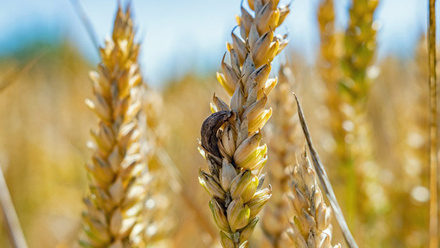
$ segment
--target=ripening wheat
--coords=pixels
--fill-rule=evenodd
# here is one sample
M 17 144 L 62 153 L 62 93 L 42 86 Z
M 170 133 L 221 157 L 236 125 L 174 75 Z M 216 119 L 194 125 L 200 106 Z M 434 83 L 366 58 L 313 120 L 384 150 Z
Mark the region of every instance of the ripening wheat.
M 83 215 L 85 238 L 80 241 L 81 245 L 85 247 L 138 247 L 143 243 L 142 234 L 144 227 L 142 220 L 142 211 L 144 207 L 146 187 L 146 164 L 142 155 L 143 137 L 137 117 L 141 108 L 141 86 L 142 80 L 137 59 L 140 45 L 134 42 L 134 35 L 133 24 L 129 7 L 125 12 L 119 7 L 116 16 L 111 40 L 107 41 L 105 48 L 100 49 L 102 61 L 99 66 L 97 71 L 91 74 L 95 99 L 86 101 L 88 105 L 99 117 L 99 130 L 92 133 L 95 145 L 92 163 L 87 166 L 89 181 L 89 191 L 84 201 L 87 207 Z
M 214 95 L 212 109 L 214 113 L 203 122 L 201 133 L 201 151 L 209 165 L 209 173 L 200 170 L 200 182 L 212 197 L 210 202 L 210 206 L 215 221 L 220 230 L 221 243 L 224 248 L 244 248 L 249 246 L 248 240 L 258 221 L 257 215 L 264 206 L 271 196 L 271 188 L 262 188 L 263 178 L 262 170 L 267 160 L 267 145 L 260 145 L 261 137 L 261 130 L 271 115 L 271 109 L 265 109 L 268 95 L 276 84 L 277 79 L 268 79 L 271 68 L 271 60 L 288 44 L 284 37 L 274 35 L 275 28 L 280 26 L 289 12 L 289 6 L 277 7 L 279 1 L 275 0 L 258 1 L 248 0 L 249 6 L 254 12 L 253 17 L 243 6 L 241 15 L 237 20 L 240 27 L 241 38 L 232 32 L 233 43 L 227 45 L 230 56 L 230 62 L 229 66 L 223 59 L 222 64 L 223 73 L 218 73 L 217 77 L 220 83 L 232 98 L 229 105 Z
M 331 224 L 332 212 L 331 208 L 325 205 L 321 190 L 318 185 L 316 173 L 310 164 L 305 152 L 304 152 L 300 158 L 298 164 L 295 168 L 292 174 L 292 191 L 291 200 L 294 212 L 294 217 L 291 223 L 292 228 L 288 230 L 289 235 L 296 245 L 295 247 L 314 248 L 336 248 L 341 246 L 339 244 L 334 246 L 331 245 L 332 233 L 333 228 Z

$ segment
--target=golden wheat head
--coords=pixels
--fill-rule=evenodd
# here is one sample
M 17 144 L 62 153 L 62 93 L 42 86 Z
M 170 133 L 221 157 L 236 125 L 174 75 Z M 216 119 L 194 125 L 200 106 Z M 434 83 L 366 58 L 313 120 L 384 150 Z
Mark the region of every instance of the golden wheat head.
M 97 71 L 90 73 L 93 85 L 94 100 L 86 100 L 87 105 L 95 112 L 99 119 L 98 131 L 92 131 L 95 145 L 92 161 L 87 167 L 89 182 L 89 191 L 84 200 L 87 207 L 83 214 L 85 237 L 80 242 L 83 247 L 137 247 L 141 244 L 144 227 L 141 216 L 144 207 L 146 186 L 145 173 L 147 168 L 141 152 L 142 140 L 143 135 L 138 123 L 137 117 L 141 107 L 141 87 L 142 79 L 137 59 L 139 51 L 139 44 L 135 43 L 133 25 L 129 7 L 125 12 L 119 7 L 114 24 L 112 37 L 100 51 L 102 60 Z
M 212 197 L 210 202 L 210 206 L 215 221 L 220 230 L 221 243 L 224 248 L 245 248 L 249 246 L 248 240 L 258 221 L 257 215 L 264 206 L 271 196 L 271 188 L 262 188 L 263 176 L 261 172 L 267 160 L 267 146 L 261 144 L 261 130 L 271 115 L 272 110 L 265 108 L 267 97 L 276 84 L 277 79 L 268 79 L 272 60 L 287 44 L 285 37 L 274 35 L 274 30 L 280 26 L 289 12 L 289 6 L 278 7 L 278 0 L 248 0 L 249 5 L 254 14 L 249 13 L 243 6 L 241 10 L 241 16 L 236 18 L 240 28 L 240 37 L 232 32 L 232 44 L 228 43 L 227 46 L 230 57 L 230 64 L 226 64 L 224 56 L 222 63 L 223 73 L 217 73 L 218 80 L 232 98 L 229 105 L 214 95 L 212 107 L 213 114 L 204 121 L 201 132 L 201 152 L 209 166 L 209 173 L 200 170 L 200 182 Z

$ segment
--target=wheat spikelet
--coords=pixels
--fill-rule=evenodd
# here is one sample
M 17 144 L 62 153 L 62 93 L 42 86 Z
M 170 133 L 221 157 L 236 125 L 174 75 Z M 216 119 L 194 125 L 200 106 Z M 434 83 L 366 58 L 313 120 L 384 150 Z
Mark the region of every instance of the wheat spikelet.
M 290 190 L 289 185 L 290 175 L 296 160 L 296 154 L 301 151 L 302 143 L 303 139 L 300 135 L 299 129 L 299 123 L 296 114 L 297 112 L 292 95 L 293 89 L 293 73 L 287 65 L 283 64 L 280 68 L 278 75 L 279 79 L 278 84 L 274 91 L 273 104 L 275 110 L 272 119 L 272 128 L 269 137 L 269 145 L 270 149 L 269 154 L 271 157 L 270 165 L 268 171 L 269 181 L 273 188 L 272 197 L 265 210 L 262 222 L 262 226 L 263 232 L 270 243 L 272 247 L 285 247 L 292 246 L 291 241 L 285 234 L 285 230 L 288 228 L 290 219 L 289 214 L 289 202 L 287 198 L 287 194 Z
M 345 44 L 345 52 L 343 60 L 343 67 L 346 78 L 342 84 L 349 96 L 348 98 L 351 104 L 365 104 L 365 99 L 369 91 L 371 81 L 368 77 L 367 73 L 373 61 L 376 47 L 376 33 L 377 25 L 375 25 L 373 18 L 374 13 L 379 2 L 379 0 L 354 0 L 350 9 L 350 20 L 346 31 Z
M 2 215 L 1 216 L 4 221 L 5 225 L 10 241 L 11 245 L 16 248 L 27 248 L 28 246 L 21 226 L 13 203 L 11 199 L 11 196 L 4 176 L 2 167 L 0 165 L 0 206 Z
M 332 227 L 331 223 L 332 213 L 331 208 L 326 205 L 323 198 L 321 190 L 317 183 L 317 178 L 314 170 L 310 164 L 305 152 L 300 156 L 300 160 L 292 173 L 292 194 L 290 197 L 294 212 L 294 218 L 291 223 L 291 227 L 288 231 L 289 236 L 294 242 L 296 246 L 294 247 L 315 248 L 321 248 L 340 247 L 340 244 L 333 246 L 331 245 L 332 233 Z
M 98 68 L 98 71 L 91 74 L 95 99 L 86 101 L 87 105 L 99 116 L 99 128 L 97 132 L 91 132 L 96 145 L 91 164 L 87 168 L 90 186 L 89 191 L 84 201 L 87 208 L 83 215 L 85 238 L 80 241 L 81 245 L 85 247 L 138 247 L 142 242 L 142 233 L 144 226 L 141 218 L 145 200 L 146 182 L 145 178 L 146 166 L 142 153 L 143 135 L 138 123 L 137 117 L 141 108 L 141 87 L 142 79 L 137 61 L 140 45 L 134 42 L 134 35 L 133 24 L 129 7 L 125 12 L 119 6 L 115 20 L 111 40 L 107 41 L 105 48 L 100 49 L 102 61 Z
M 223 73 L 217 73 L 218 80 L 232 98 L 229 105 L 214 95 L 212 107 L 213 114 L 204 121 L 201 132 L 201 152 L 208 163 L 209 173 L 200 170 L 199 180 L 211 196 L 210 206 L 215 221 L 220 230 L 221 243 L 224 248 L 244 248 L 249 246 L 248 240 L 258 221 L 257 215 L 264 206 L 271 196 L 271 187 L 262 189 L 263 177 L 262 171 L 267 159 L 267 146 L 260 144 L 261 138 L 261 130 L 271 115 L 271 109 L 265 109 L 267 96 L 276 84 L 277 79 L 268 79 L 271 68 L 271 63 L 274 57 L 288 44 L 284 37 L 274 35 L 274 29 L 280 26 L 289 12 L 289 6 L 278 7 L 278 0 L 248 0 L 249 6 L 255 12 L 254 17 L 242 6 L 241 11 L 241 16 L 237 18 L 240 29 L 241 38 L 232 32 L 233 43 L 226 44 L 230 55 L 230 65 L 222 61 Z

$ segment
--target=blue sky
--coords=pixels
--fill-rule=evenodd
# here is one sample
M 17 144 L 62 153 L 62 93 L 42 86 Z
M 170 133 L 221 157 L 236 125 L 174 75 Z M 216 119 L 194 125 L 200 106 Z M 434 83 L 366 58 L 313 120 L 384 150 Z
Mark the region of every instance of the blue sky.
M 171 77 L 182 74 L 189 70 L 204 70 L 217 68 L 225 48 L 225 43 L 229 38 L 230 31 L 235 25 L 235 15 L 239 13 L 240 0 L 133 0 L 134 10 L 139 37 L 143 42 L 141 62 L 144 73 L 152 84 L 158 85 Z M 22 0 L 16 1 L 0 0 L 0 54 L 6 54 L 39 36 L 56 40 L 66 37 L 78 46 L 85 55 L 94 62 L 98 60 L 90 39 L 68 0 Z M 412 55 L 414 47 L 420 36 L 421 32 L 425 32 L 427 20 L 427 0 L 381 0 L 375 17 L 382 24 L 378 34 L 379 60 L 389 54 L 407 57 Z M 316 9 L 320 0 L 294 0 L 291 13 L 280 32 L 288 31 L 291 42 L 288 48 L 302 52 L 309 63 L 313 62 L 319 43 L 316 19 Z M 80 0 L 96 31 L 98 37 L 103 41 L 110 32 L 116 5 L 116 0 Z M 348 16 L 349 0 L 336 0 L 337 24 L 339 29 L 343 29 L 347 22 Z

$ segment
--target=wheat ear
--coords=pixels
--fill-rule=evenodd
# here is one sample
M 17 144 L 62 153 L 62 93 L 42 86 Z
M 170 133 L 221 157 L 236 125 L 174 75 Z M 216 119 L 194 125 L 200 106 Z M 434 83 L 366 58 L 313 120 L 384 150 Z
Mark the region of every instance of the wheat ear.
M 373 15 L 380 0 L 353 0 L 350 10 L 350 18 L 346 32 L 345 43 L 345 52 L 343 60 L 343 66 L 345 74 L 347 78 L 341 85 L 349 94 L 349 100 L 354 104 L 364 104 L 366 98 L 370 88 L 371 81 L 367 74 L 368 70 L 373 62 L 376 48 L 376 27 L 374 24 Z
M 271 158 L 268 169 L 268 179 L 273 188 L 272 197 L 265 210 L 262 221 L 262 230 L 266 237 L 273 247 L 277 248 L 292 245 L 291 240 L 285 235 L 285 231 L 289 226 L 289 202 L 287 198 L 287 193 L 290 192 L 289 184 L 290 178 L 290 173 L 293 169 L 296 159 L 296 154 L 301 151 L 303 144 L 303 139 L 300 135 L 299 124 L 297 117 L 297 112 L 292 95 L 294 79 L 293 74 L 288 65 L 282 64 L 278 73 L 278 85 L 274 90 L 273 103 L 274 111 L 271 123 L 273 128 L 268 137 L 270 136 L 268 144 L 270 148 L 269 154 Z
M 139 51 L 139 44 L 135 43 L 134 36 L 133 24 L 129 7 L 125 12 L 119 6 L 115 20 L 111 40 L 106 42 L 106 47 L 100 50 L 102 60 L 97 71 L 90 73 L 93 85 L 94 100 L 86 100 L 87 105 L 99 116 L 99 128 L 97 132 L 92 131 L 95 145 L 92 161 L 87 167 L 89 182 L 89 191 L 84 200 L 87 207 L 83 214 L 85 237 L 79 243 L 85 247 L 138 247 L 142 242 L 142 232 L 144 228 L 141 217 L 144 206 L 146 187 L 145 172 L 147 167 L 142 155 L 142 132 L 137 119 L 141 106 L 141 88 L 142 78 L 137 60 Z
M 318 8 L 318 19 L 320 34 L 320 38 L 321 42 L 320 47 L 320 58 L 318 64 L 320 75 L 326 86 L 326 104 L 331 118 L 329 119 L 330 129 L 336 144 L 335 155 L 338 159 L 344 161 L 348 160 L 347 155 L 344 138 L 347 134 L 346 130 L 341 126 L 344 120 L 344 116 L 341 112 L 342 100 L 339 93 L 339 84 L 342 76 L 339 64 L 340 64 L 340 43 L 336 33 L 335 32 L 335 17 L 334 4 L 333 0 L 322 0 Z
M 299 160 L 299 161 L 292 174 L 292 193 L 290 197 L 294 212 L 294 217 L 291 223 L 291 229 L 287 230 L 289 235 L 296 245 L 296 247 L 313 248 L 328 248 L 332 247 L 331 243 L 333 226 L 331 225 L 332 209 L 325 204 L 321 190 L 318 185 L 316 174 L 308 159 L 305 150 Z M 340 244 L 333 246 L 334 248 L 340 247 Z
M 296 95 L 294 94 L 297 106 L 299 119 L 306 141 L 307 146 L 309 149 L 313 163 L 313 165 L 319 179 L 319 181 L 326 195 L 329 200 L 343 235 L 347 243 L 350 248 L 356 248 L 358 247 L 349 229 L 344 217 L 341 209 L 337 200 L 332 186 L 328 177 L 325 169 L 313 144 L 312 139 L 304 115 L 302 108 L 298 99 Z
M 261 138 L 261 130 L 271 115 L 271 109 L 265 109 L 267 96 L 276 84 L 277 79 L 268 79 L 271 68 L 271 63 L 274 58 L 287 44 L 285 37 L 274 35 L 274 30 L 280 26 L 289 12 L 289 6 L 278 7 L 278 0 L 248 0 L 249 6 L 255 12 L 252 16 L 243 6 L 241 10 L 241 16 L 237 18 L 240 29 L 241 38 L 232 32 L 233 43 L 226 44 L 230 55 L 230 66 L 223 59 L 222 64 L 223 73 L 217 73 L 218 81 L 232 97 L 229 105 L 214 95 L 212 107 L 213 114 L 204 121 L 201 131 L 201 152 L 208 163 L 209 173 L 200 170 L 199 176 L 200 182 L 212 197 L 209 204 L 216 224 L 220 229 L 221 243 L 224 248 L 245 248 L 249 246 L 248 240 L 258 221 L 257 215 L 264 206 L 271 196 L 271 187 L 262 189 L 263 178 L 262 171 L 267 159 L 267 146 L 260 144 Z
M 378 170 L 377 166 L 373 163 L 366 165 L 366 161 L 370 162 L 372 150 L 370 136 L 371 128 L 368 122 L 366 114 L 366 105 L 370 90 L 372 80 L 368 74 L 374 59 L 376 44 L 376 31 L 373 19 L 373 16 L 379 1 L 377 0 L 353 0 L 350 9 L 350 18 L 345 35 L 345 51 L 342 61 L 342 67 L 344 76 L 339 85 L 340 87 L 339 96 L 343 101 L 343 105 L 340 110 L 343 115 L 342 121 L 339 125 L 340 132 L 336 133 L 338 135 L 335 140 L 342 143 L 337 144 L 339 151 L 335 154 L 338 155 L 337 162 L 340 166 L 345 177 L 346 183 L 346 207 L 348 219 L 351 226 L 355 226 L 355 220 L 356 216 L 364 216 L 368 213 L 374 213 L 374 209 L 379 206 L 371 202 L 371 197 L 359 188 L 364 188 L 368 184 L 375 184 L 374 187 L 383 187 L 375 182 L 376 178 L 367 178 L 365 173 L 361 173 L 367 166 L 371 170 Z M 362 204 L 360 203 L 367 198 L 369 204 Z

